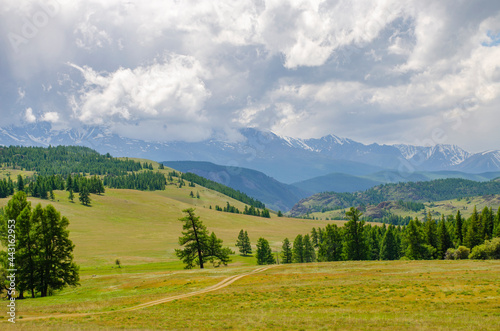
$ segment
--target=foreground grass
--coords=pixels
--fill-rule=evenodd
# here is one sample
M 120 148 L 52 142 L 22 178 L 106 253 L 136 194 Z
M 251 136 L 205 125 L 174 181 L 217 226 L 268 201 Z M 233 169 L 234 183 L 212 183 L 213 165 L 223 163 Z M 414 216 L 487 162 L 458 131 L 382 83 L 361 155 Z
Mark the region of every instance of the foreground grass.
M 337 262 L 279 266 L 258 274 L 248 276 L 220 290 L 131 312 L 119 312 L 102 315 L 30 321 L 19 320 L 15 327 L 26 330 L 89 329 L 246 329 L 341 330 L 348 329 L 489 330 L 497 330 L 500 323 L 500 262 L 496 261 L 381 261 L 377 262 Z M 192 271 L 162 270 L 160 265 L 145 265 L 134 269 L 85 271 L 81 288 L 65 290 L 57 296 L 18 302 L 21 315 L 27 316 L 66 312 L 87 312 L 117 309 L 210 286 L 229 276 L 250 270 L 255 267 L 241 266 Z

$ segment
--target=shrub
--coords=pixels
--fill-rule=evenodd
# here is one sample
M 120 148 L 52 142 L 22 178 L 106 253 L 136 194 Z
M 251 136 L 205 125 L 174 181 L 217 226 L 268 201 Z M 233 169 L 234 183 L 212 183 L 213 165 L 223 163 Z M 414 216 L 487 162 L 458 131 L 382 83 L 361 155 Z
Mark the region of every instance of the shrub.
M 490 259 L 500 259 L 500 238 L 495 238 L 487 242 L 486 240 L 484 244 L 476 246 L 472 250 L 472 252 L 469 257 L 471 259 L 483 259 L 481 260 Z

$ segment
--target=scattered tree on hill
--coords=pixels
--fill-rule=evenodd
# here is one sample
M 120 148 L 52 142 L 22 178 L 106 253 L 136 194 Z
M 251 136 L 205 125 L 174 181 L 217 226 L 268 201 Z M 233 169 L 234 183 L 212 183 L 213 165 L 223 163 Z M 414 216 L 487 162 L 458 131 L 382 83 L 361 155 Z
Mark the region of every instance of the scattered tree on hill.
M 203 252 L 205 248 L 205 244 L 208 240 L 208 232 L 206 228 L 199 219 L 199 216 L 195 216 L 194 209 L 190 208 L 182 211 L 188 215 L 178 220 L 184 222 L 182 234 L 183 236 L 179 237 L 179 244 L 185 248 L 183 249 L 176 249 L 176 254 L 186 265 L 185 269 L 190 269 L 197 265 L 199 265 L 202 270 L 204 267 L 204 259 Z
M 256 247 L 257 245 L 257 250 L 256 254 L 257 260 L 257 264 L 262 265 L 271 264 L 275 264 L 276 262 L 270 247 L 269 242 L 265 239 L 261 237 L 262 238 L 259 238 Z
M 252 253 L 251 244 L 247 231 L 243 231 L 243 228 L 239 233 L 236 245 L 237 248 L 238 246 L 241 255 L 245 256 L 253 254 Z
M 228 248 L 222 248 L 222 239 L 218 239 L 214 233 L 209 236 L 206 228 L 200 220 L 200 217 L 195 215 L 193 208 L 182 210 L 187 215 L 184 217 L 179 219 L 182 223 L 184 221 L 182 235 L 179 239 L 179 244 L 184 248 L 175 250 L 177 256 L 186 264 L 185 268 L 190 269 L 198 264 L 202 270 L 204 267 L 204 262 L 210 261 L 216 266 L 222 264 L 227 265 L 230 261 L 229 255 L 234 253 Z
M 69 193 L 69 194 L 68 198 L 72 203 L 74 199 L 74 194 L 72 188 L 71 190 L 70 188 Z
M 292 263 L 292 249 L 291 244 L 288 238 L 285 238 L 283 241 L 281 256 L 282 260 L 282 263 L 287 264 Z
M 19 174 L 17 177 L 17 190 L 20 191 L 24 191 L 24 185 L 25 187 L 23 177 Z
M 89 191 L 87 187 L 85 186 L 83 186 L 79 194 L 79 199 L 82 204 L 86 206 L 89 206 L 91 202 Z
M 283 214 L 280 209 L 277 214 L 277 217 L 283 217 Z

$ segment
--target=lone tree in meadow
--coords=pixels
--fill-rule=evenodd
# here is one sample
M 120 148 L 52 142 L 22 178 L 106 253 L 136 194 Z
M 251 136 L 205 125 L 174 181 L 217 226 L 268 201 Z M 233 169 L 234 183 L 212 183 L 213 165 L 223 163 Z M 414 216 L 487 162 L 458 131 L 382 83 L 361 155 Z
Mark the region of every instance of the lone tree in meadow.
M 251 255 L 252 253 L 251 243 L 247 232 L 242 229 L 239 234 L 238 237 L 236 245 L 239 248 L 240 254 L 244 256 Z
M 229 255 L 233 253 L 229 248 L 222 248 L 222 240 L 217 238 L 215 234 L 209 235 L 207 229 L 200 220 L 200 217 L 195 215 L 193 208 L 182 210 L 187 215 L 179 220 L 184 222 L 183 227 L 182 235 L 179 239 L 179 244 L 184 248 L 175 250 L 176 255 L 186 264 L 185 268 L 190 269 L 197 265 L 199 265 L 202 270 L 204 267 L 204 263 L 208 261 L 212 262 L 214 266 L 222 264 L 226 265 L 230 260 Z

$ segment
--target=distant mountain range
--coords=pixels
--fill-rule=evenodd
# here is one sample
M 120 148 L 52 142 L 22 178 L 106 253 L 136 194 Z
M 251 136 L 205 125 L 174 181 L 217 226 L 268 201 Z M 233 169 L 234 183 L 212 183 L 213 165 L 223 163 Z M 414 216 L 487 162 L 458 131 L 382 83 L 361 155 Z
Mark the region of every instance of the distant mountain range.
M 376 173 L 388 171 L 396 177 L 408 178 L 419 172 L 454 171 L 477 174 L 500 171 L 500 150 L 472 154 L 455 145 L 438 145 L 431 147 L 404 145 L 385 145 L 373 144 L 367 145 L 348 139 L 330 135 L 317 139 L 300 139 L 283 136 L 250 128 L 240 130 L 244 140 L 237 142 L 230 142 L 214 139 L 197 142 L 150 142 L 118 136 L 105 127 L 90 127 L 66 130 L 52 130 L 49 123 L 36 123 L 22 127 L 0 128 L 0 144 L 7 145 L 42 146 L 55 145 L 81 145 L 93 148 L 101 153 L 109 153 L 115 156 L 139 157 L 160 161 L 206 161 L 221 165 L 242 167 L 260 171 L 282 182 L 289 184 L 308 180 L 316 177 L 337 173 L 355 176 L 370 176 Z M 391 182 L 387 178 L 381 182 Z

